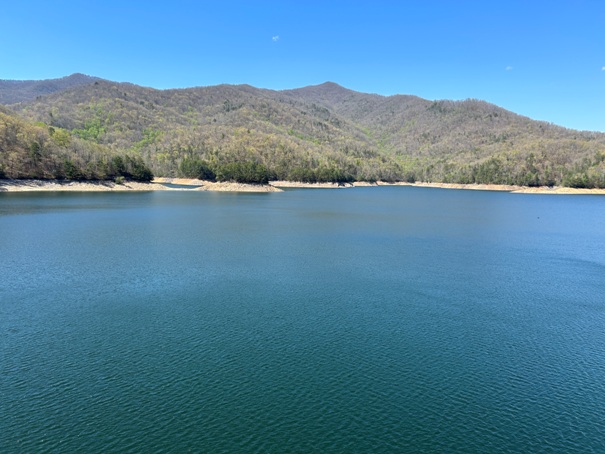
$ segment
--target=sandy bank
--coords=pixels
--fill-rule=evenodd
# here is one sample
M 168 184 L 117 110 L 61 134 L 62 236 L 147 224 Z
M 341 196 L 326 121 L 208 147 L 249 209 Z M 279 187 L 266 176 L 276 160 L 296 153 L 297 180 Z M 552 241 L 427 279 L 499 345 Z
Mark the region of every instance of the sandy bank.
M 167 188 L 163 186 L 165 189 L 174 190 L 197 190 L 206 191 L 229 192 L 281 192 L 281 189 L 274 187 L 271 185 L 263 185 L 249 184 L 230 182 L 213 182 L 196 179 L 172 178 L 165 178 L 161 177 L 153 179 L 153 183 L 166 184 L 172 184 L 186 186 L 191 186 L 195 187 L 191 189 L 183 188 Z
M 194 191 L 245 192 L 280 192 L 281 189 L 266 185 L 258 185 L 224 182 L 220 183 L 197 180 L 189 180 L 160 178 L 149 183 L 128 181 L 122 184 L 117 184 L 112 181 L 74 181 L 52 180 L 14 180 L 6 179 L 0 180 L 0 192 L 56 191 L 65 192 L 90 192 L 113 191 Z M 166 186 L 161 183 L 168 183 L 191 186 L 191 188 L 175 188 Z
M 524 189 L 520 186 L 481 184 L 466 184 L 444 183 L 426 183 L 422 182 L 412 183 L 405 183 L 394 183 L 393 185 L 401 186 L 424 187 L 448 189 L 480 190 L 482 190 L 512 192 Z
M 605 195 L 605 189 L 579 189 L 563 187 L 529 187 L 510 185 L 480 184 L 431 183 L 419 182 L 414 183 L 398 182 L 400 183 L 374 182 L 358 182 L 342 184 L 332 183 L 306 183 L 286 181 L 274 181 L 269 184 L 277 187 L 288 188 L 340 188 L 361 187 L 384 186 L 400 186 L 423 187 L 448 189 L 469 190 L 496 191 L 515 193 L 554 194 L 582 194 Z
M 164 186 L 152 183 L 134 182 L 126 182 L 123 184 L 117 184 L 112 181 L 80 181 L 46 180 L 6 180 L 0 180 L 0 192 L 18 192 L 41 191 L 48 191 L 75 192 L 79 191 L 88 192 L 115 191 L 142 191 L 165 190 Z
M 278 181 L 271 181 L 269 185 L 279 188 L 316 188 L 320 189 L 331 188 L 349 188 L 360 184 L 342 183 L 343 184 L 335 183 L 308 183 L 289 181 L 285 181 L 282 180 Z
M 450 189 L 476 190 L 493 191 L 501 191 L 515 193 L 548 194 L 566 194 L 605 195 L 605 189 L 582 189 L 563 187 L 529 187 L 509 185 L 481 184 L 463 184 L 441 183 L 396 183 L 393 185 L 420 187 L 426 187 Z M 382 185 L 385 183 L 378 183 Z
M 563 187 L 529 187 L 502 185 L 471 184 L 431 183 L 379 183 L 359 182 L 342 184 L 334 183 L 305 183 L 285 181 L 275 181 L 267 185 L 259 185 L 228 182 L 215 182 L 193 179 L 165 178 L 157 178 L 149 183 L 128 181 L 123 184 L 117 184 L 112 181 L 70 181 L 48 180 L 14 180 L 6 179 L 0 180 L 0 192 L 55 191 L 93 192 L 108 191 L 206 191 L 229 192 L 281 192 L 283 188 L 331 188 L 335 189 L 357 187 L 384 186 L 405 186 L 468 190 L 501 191 L 515 193 L 546 194 L 568 194 L 605 195 L 605 189 L 579 189 Z M 165 184 L 181 185 L 185 187 L 170 187 Z

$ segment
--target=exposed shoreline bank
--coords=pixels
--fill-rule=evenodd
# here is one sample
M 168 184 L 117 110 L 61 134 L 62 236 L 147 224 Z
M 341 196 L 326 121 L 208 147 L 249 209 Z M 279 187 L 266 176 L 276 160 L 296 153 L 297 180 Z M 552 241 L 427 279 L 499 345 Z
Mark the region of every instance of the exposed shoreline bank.
M 605 189 L 586 189 L 562 187 L 533 187 L 506 185 L 486 184 L 467 184 L 445 183 L 427 183 L 423 182 L 409 183 L 403 182 L 395 183 L 377 182 L 373 183 L 367 182 L 358 182 L 341 184 L 335 183 L 306 183 L 283 181 L 277 181 L 269 183 L 277 187 L 292 188 L 337 188 L 360 187 L 383 186 L 399 186 L 422 187 L 448 189 L 489 191 L 496 191 L 514 193 L 543 194 L 582 194 L 605 195 Z
M 471 190 L 492 191 L 496 191 L 514 193 L 568 195 L 576 194 L 581 195 L 605 195 L 605 189 L 590 189 L 562 187 L 558 186 L 552 187 L 541 186 L 537 187 L 520 186 L 508 185 L 484 184 L 466 184 L 444 183 L 426 183 L 418 182 L 416 183 L 395 183 L 392 185 L 406 186 L 439 188 L 448 189 Z
M 189 179 L 158 178 L 151 182 L 126 181 L 122 184 L 118 184 L 112 181 L 76 181 L 54 180 L 14 180 L 4 179 L 0 180 L 0 192 L 32 192 L 36 191 L 81 192 L 98 192 L 159 191 L 206 191 L 229 192 L 281 192 L 281 189 L 267 185 L 259 185 L 224 182 L 213 182 Z M 170 187 L 170 184 L 192 187 Z
M 229 192 L 281 192 L 283 188 L 314 188 L 321 189 L 332 188 L 336 189 L 356 187 L 389 186 L 403 186 L 466 190 L 500 191 L 514 193 L 549 194 L 566 194 L 605 195 L 605 189 L 585 189 L 561 187 L 531 187 L 483 184 L 424 183 L 420 182 L 414 183 L 357 182 L 351 183 L 306 183 L 287 181 L 274 181 L 267 185 L 261 185 L 226 182 L 213 182 L 194 179 L 172 178 L 157 178 L 150 182 L 143 182 L 127 181 L 122 184 L 118 184 L 112 181 L 76 181 L 54 180 L 22 180 L 0 179 L 0 192 L 32 192 L 36 191 L 81 192 L 100 192 L 113 191 L 117 192 L 136 191 L 206 191 Z

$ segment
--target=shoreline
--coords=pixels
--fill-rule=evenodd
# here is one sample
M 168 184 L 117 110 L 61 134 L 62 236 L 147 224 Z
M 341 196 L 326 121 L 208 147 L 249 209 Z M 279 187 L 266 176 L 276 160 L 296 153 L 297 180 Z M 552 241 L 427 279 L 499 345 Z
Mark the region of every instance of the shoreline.
M 267 185 L 259 185 L 225 182 L 213 182 L 190 179 L 157 178 L 151 182 L 126 181 L 122 184 L 118 184 L 113 181 L 101 181 L 97 180 L 85 181 L 49 180 L 23 179 L 24 180 L 0 179 L 0 192 L 81 192 L 123 192 L 136 191 L 140 192 L 153 191 L 204 191 L 227 192 L 282 192 L 281 189 Z M 196 186 L 191 188 L 183 187 L 170 187 L 165 184 L 173 184 L 181 186 Z
M 592 189 L 561 187 L 560 186 L 550 187 L 543 186 L 539 187 L 534 187 L 510 185 L 484 184 L 435 183 L 420 182 L 412 183 L 405 182 L 389 183 L 380 181 L 375 183 L 365 182 L 358 182 L 341 184 L 335 183 L 307 183 L 284 181 L 274 181 L 269 184 L 279 187 L 290 188 L 331 188 L 340 189 L 354 187 L 398 186 L 422 187 L 433 188 L 463 190 L 490 191 L 531 194 L 537 194 L 570 195 L 575 194 L 582 195 L 605 195 L 605 189 Z
M 279 188 L 268 185 L 251 184 L 232 182 L 215 182 L 204 180 L 184 178 L 175 178 L 157 177 L 152 182 L 147 184 L 161 186 L 160 190 L 168 190 L 172 191 L 176 190 L 193 191 L 191 190 L 200 191 L 229 192 L 283 192 Z M 184 188 L 176 187 L 176 188 L 164 186 L 165 184 L 169 184 L 181 186 L 195 186 L 192 188 Z
M 487 184 L 467 184 L 445 183 L 428 183 L 418 182 L 416 183 L 394 183 L 393 185 L 401 186 L 424 187 L 447 189 L 470 190 L 506 192 L 520 194 L 541 194 L 564 195 L 605 195 L 605 189 L 574 188 L 558 186 L 550 187 L 544 186 L 536 187 L 509 185 Z
M 112 181 L 100 181 L 96 180 L 88 181 L 48 180 L 25 179 L 21 180 L 5 179 L 0 179 L 0 192 L 33 192 L 37 191 L 52 192 L 108 192 L 147 191 L 203 191 L 226 192 L 283 192 L 282 188 L 333 189 L 343 189 L 355 187 L 398 186 L 422 187 L 448 189 L 467 190 L 494 191 L 529 194 L 578 195 L 605 195 L 605 189 L 586 189 L 562 187 L 535 187 L 483 184 L 427 183 L 420 182 L 414 183 L 358 182 L 341 184 L 337 183 L 306 183 L 287 181 L 273 181 L 266 185 L 260 185 L 229 182 L 216 182 L 194 179 L 159 177 L 150 182 L 143 182 L 127 181 L 122 184 L 118 184 Z M 174 187 L 166 186 L 171 184 L 184 187 Z

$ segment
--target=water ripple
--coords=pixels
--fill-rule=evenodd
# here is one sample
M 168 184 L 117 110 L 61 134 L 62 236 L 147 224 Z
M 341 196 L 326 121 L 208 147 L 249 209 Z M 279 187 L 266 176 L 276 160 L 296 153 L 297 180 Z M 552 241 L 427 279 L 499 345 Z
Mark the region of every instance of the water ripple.
M 535 207 L 538 199 L 452 192 L 436 198 L 428 191 L 410 193 L 393 188 L 380 192 L 338 192 L 336 202 L 317 192 L 289 191 L 280 198 L 176 194 L 128 198 L 128 209 L 66 210 L 55 207 L 0 219 L 0 233 L 11 242 L 0 244 L 3 259 L 0 297 L 0 452 L 603 452 L 605 436 L 605 308 L 601 296 L 605 291 L 599 259 L 590 251 L 605 247 L 602 235 L 589 226 L 603 224 L 601 204 L 580 212 L 563 198 Z M 551 215 L 548 232 L 534 230 L 536 208 Z M 585 229 L 566 223 L 572 216 L 587 220 Z M 475 208 L 464 215 L 453 209 L 461 203 Z

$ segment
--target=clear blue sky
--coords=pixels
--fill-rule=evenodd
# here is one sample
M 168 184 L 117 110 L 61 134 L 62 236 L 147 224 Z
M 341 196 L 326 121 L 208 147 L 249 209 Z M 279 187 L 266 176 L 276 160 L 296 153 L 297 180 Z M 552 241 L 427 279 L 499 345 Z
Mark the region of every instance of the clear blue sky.
M 605 131 L 605 0 L 504 0 L 316 1 L 149 1 L 108 0 L 74 1 L 23 0 L 4 2 L 0 11 L 0 79 L 42 79 L 60 77 L 76 72 L 158 88 L 165 88 L 247 83 L 262 88 L 285 89 L 332 81 L 358 91 L 385 94 L 412 94 L 429 99 L 480 98 L 526 116 L 577 129 Z

